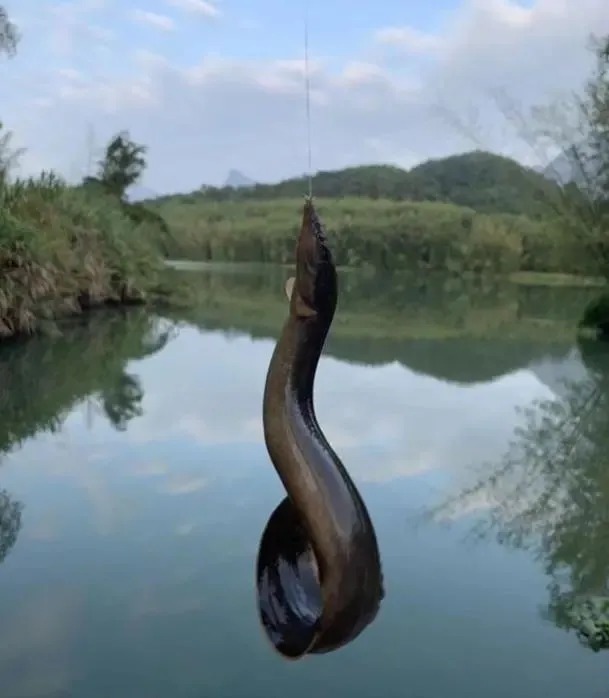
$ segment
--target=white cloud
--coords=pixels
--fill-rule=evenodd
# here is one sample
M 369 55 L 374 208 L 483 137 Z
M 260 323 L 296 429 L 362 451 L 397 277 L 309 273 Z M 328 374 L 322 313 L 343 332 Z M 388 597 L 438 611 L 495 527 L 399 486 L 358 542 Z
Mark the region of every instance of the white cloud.
M 375 37 L 376 41 L 381 44 L 397 47 L 407 52 L 418 54 L 436 53 L 442 48 L 443 44 L 441 38 L 435 35 L 424 33 L 410 27 L 389 27 L 377 31 Z
M 48 40 L 52 50 L 57 56 L 72 57 L 78 49 L 88 45 L 90 49 L 97 51 L 104 48 L 115 39 L 115 35 L 112 30 L 98 23 L 99 14 L 106 8 L 106 2 L 93 0 L 89 2 L 63 2 L 52 4 L 46 10 L 50 15 L 42 19 L 37 17 L 25 20 L 24 37 L 26 44 L 32 40 L 31 34 L 35 34 L 42 31 L 48 33 Z
M 385 161 L 408 167 L 423 159 L 481 146 L 533 162 L 534 154 L 488 96 L 491 89 L 502 89 L 524 106 L 542 102 L 581 85 L 593 61 L 586 42 L 590 32 L 609 31 L 609 4 L 604 0 L 539 0 L 527 8 L 506 0 L 467 0 L 436 35 L 400 26 L 371 29 L 368 47 L 353 55 L 320 56 L 313 53 L 311 65 L 313 166 L 321 169 L 336 168 L 364 162 Z M 47 63 L 20 75 L 19 58 L 8 66 L 2 117 L 16 132 L 19 143 L 29 146 L 26 170 L 40 163 L 67 173 L 74 161 L 83 160 L 86 123 L 92 123 L 101 142 L 123 127 L 149 146 L 149 169 L 143 184 L 156 191 L 190 190 L 204 183 L 221 183 L 230 169 L 236 167 L 258 180 L 265 181 L 302 173 L 306 167 L 304 88 L 301 53 L 297 45 L 292 56 L 252 60 L 210 53 L 185 59 L 182 50 L 160 54 L 158 46 L 123 47 L 117 44 L 110 53 L 108 43 L 89 36 L 81 58 L 76 49 L 84 43 L 76 28 L 68 31 L 57 16 L 52 28 L 32 28 L 28 46 L 45 41 L 46 32 L 55 37 L 60 30 L 72 36 L 72 44 L 62 38 L 63 68 L 78 68 L 87 78 L 76 84 L 65 75 L 49 76 Z M 83 13 L 70 4 L 69 18 L 104 28 L 114 37 L 116 29 L 98 9 Z M 445 120 L 438 107 L 443 106 L 453 115 L 476 113 L 478 121 L 464 135 Z M 173 5 L 205 14 L 204 4 L 193 0 L 173 0 Z M 140 10 L 156 26 L 166 30 L 172 23 L 171 18 Z M 53 113 L 55 128 L 49 129 L 48 113 Z M 74 134 L 83 133 L 82 142 L 75 142 Z M 171 38 L 179 42 L 181 35 L 177 30 Z M 72 56 L 73 66 L 66 65 L 65 57 Z
M 176 27 L 174 20 L 170 17 L 165 15 L 139 9 L 135 9 L 131 14 L 132 19 L 138 23 L 150 26 L 163 31 L 174 31 Z
M 488 383 L 466 387 L 447 384 L 429 376 L 417 374 L 398 363 L 362 368 L 325 356 L 320 364 L 316 386 L 316 407 L 319 420 L 329 440 L 358 483 L 380 483 L 436 471 L 458 480 L 470 467 L 497 457 L 511 436 L 516 423 L 515 406 L 552 393 L 533 374 L 523 370 Z M 142 366 L 140 374 L 145 392 L 142 417 L 132 421 L 126 434 L 99 435 L 111 449 L 116 439 L 124 439 L 141 451 L 161 452 L 164 444 L 182 443 L 186 449 L 200 453 L 198 472 L 175 472 L 171 479 L 155 482 L 165 493 L 179 494 L 194 491 L 227 477 L 249 474 L 252 463 L 265 459 L 261 415 L 261 403 L 265 377 L 273 343 L 239 336 L 231 340 L 220 334 L 210 333 L 202 341 L 194 329 L 184 329 L 172 343 Z M 238 459 L 229 467 L 218 468 L 218 453 L 251 452 L 247 462 Z M 206 366 L 200 364 L 201 341 L 205 342 Z M 139 473 L 143 465 L 134 466 Z
M 173 495 L 183 495 L 195 493 L 203 489 L 207 483 L 206 479 L 198 476 L 183 475 L 173 477 L 160 488 L 160 491 L 166 494 Z
M 205 0 L 166 0 L 166 3 L 171 6 L 193 14 L 208 18 L 214 19 L 220 16 L 221 12 L 215 3 L 209 2 Z
M 138 49 L 133 54 L 135 63 L 145 68 L 151 68 L 149 67 L 159 66 L 163 67 L 169 65 L 167 58 L 159 53 L 145 49 Z

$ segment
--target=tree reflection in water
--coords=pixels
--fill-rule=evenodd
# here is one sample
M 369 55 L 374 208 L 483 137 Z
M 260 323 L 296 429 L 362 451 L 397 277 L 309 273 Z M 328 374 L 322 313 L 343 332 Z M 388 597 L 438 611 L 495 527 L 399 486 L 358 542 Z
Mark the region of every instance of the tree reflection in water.
M 139 377 L 122 370 L 118 374 L 112 376 L 99 394 L 99 401 L 104 413 L 114 428 L 119 431 L 125 431 L 131 419 L 143 415 L 142 403 L 144 396 L 144 391 Z M 171 326 L 162 328 L 156 327 L 149 334 L 142 337 L 141 344 L 141 356 L 149 356 L 155 354 L 163 349 L 169 341 L 177 335 L 177 327 Z
M 125 431 L 130 419 L 143 414 L 142 403 L 144 392 L 139 377 L 125 371 L 126 364 L 152 355 L 162 350 L 178 331 L 174 322 L 163 321 L 140 309 L 132 312 L 90 315 L 66 327 L 61 335 L 53 339 L 36 336 L 23 343 L 0 347 L 0 466 L 3 454 L 16 450 L 29 439 L 45 431 L 54 433 L 60 430 L 65 419 L 80 402 L 89 399 L 100 407 L 114 428 Z M 21 525 L 22 505 L 13 501 L 7 492 L 0 490 L 0 563 L 14 545 Z
M 23 505 L 19 502 L 14 502 L 6 491 L 0 489 L 0 563 L 4 560 L 14 545 L 16 541 L 18 533 L 21 527 L 21 516 Z
M 474 528 L 474 533 L 481 538 L 494 535 L 500 544 L 531 551 L 542 563 L 550 581 L 548 587 L 550 601 L 543 615 L 561 628 L 575 629 L 580 640 L 592 649 L 609 648 L 609 350 L 603 344 L 582 340 L 579 345 L 582 360 L 589 374 L 582 381 L 563 383 L 562 396 L 539 401 L 521 411 L 524 419 L 500 464 L 484 473 L 475 484 L 443 502 L 431 513 L 435 519 L 455 518 L 456 513 L 484 509 Z

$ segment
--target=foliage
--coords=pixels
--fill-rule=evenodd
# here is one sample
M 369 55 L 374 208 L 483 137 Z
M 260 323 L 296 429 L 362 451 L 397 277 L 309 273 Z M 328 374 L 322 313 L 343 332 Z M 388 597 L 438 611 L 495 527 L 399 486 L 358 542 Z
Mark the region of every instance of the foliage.
M 59 316 L 110 302 L 118 303 L 141 302 L 156 283 L 160 273 L 161 261 L 154 239 L 159 235 L 158 226 L 147 220 L 137 224 L 127 216 L 116 197 L 80 187 L 69 187 L 52 173 L 44 173 L 38 178 L 18 181 L 0 186 L 0 338 L 42 329 Z
M 531 139 L 538 148 L 548 144 L 561 150 L 561 155 L 546 169 L 552 177 L 567 183 L 563 189 L 565 204 L 564 223 L 571 237 L 589 257 L 595 259 L 600 274 L 609 282 L 609 35 L 593 40 L 591 46 L 595 59 L 595 66 L 582 93 L 557 103 L 537 107 L 533 111 L 534 127 Z M 605 293 L 585 311 L 581 324 L 585 326 L 596 326 L 598 335 L 606 338 L 609 334 L 609 307 Z
M 111 139 L 106 148 L 105 156 L 99 163 L 98 180 L 107 192 L 123 199 L 128 188 L 140 179 L 146 167 L 145 155 L 147 150 L 146 146 L 138 144 L 130 139 L 128 131 L 122 131 Z
M 15 55 L 20 36 L 17 27 L 10 21 L 6 9 L 2 6 L 0 6 L 0 54 L 4 53 L 10 57 Z
M 448 201 L 461 205 L 470 207 L 480 212 L 493 213 L 501 212 L 525 215 L 536 219 L 553 213 L 552 204 L 558 201 L 559 194 L 556 185 L 532 169 L 524 167 L 512 159 L 483 151 L 474 151 L 469 153 L 426 162 L 411 170 L 411 174 L 426 182 L 426 187 L 423 198 L 429 200 Z
M 386 165 L 373 165 L 347 168 L 339 171 L 321 171 L 313 177 L 314 192 L 321 198 L 359 197 L 397 201 L 429 201 L 450 203 L 470 207 L 480 212 L 521 214 L 537 218 L 551 211 L 550 201 L 558 196 L 558 187 L 538 173 L 522 166 L 510 159 L 486 152 L 476 151 L 424 163 L 409 171 Z M 302 197 L 308 186 L 304 177 L 285 180 L 276 184 L 259 184 L 253 187 L 235 189 L 231 187 L 216 188 L 208 187 L 180 198 L 187 200 L 214 201 L 251 200 L 264 200 Z
M 518 271 L 558 272 L 586 274 L 596 272 L 595 259 L 585 255 L 559 220 L 532 221 L 522 216 L 480 214 L 471 209 L 443 203 L 422 202 L 418 203 L 358 198 L 318 199 L 316 204 L 328 228 L 336 261 L 339 265 L 360 266 L 370 265 L 378 268 L 440 270 L 458 273 L 465 271 L 499 273 Z M 293 260 L 295 240 L 300 222 L 302 200 L 280 199 L 272 201 L 240 201 L 208 202 L 195 196 L 161 200 L 148 206 L 162 215 L 171 229 L 170 256 L 212 261 L 247 261 L 287 263 Z

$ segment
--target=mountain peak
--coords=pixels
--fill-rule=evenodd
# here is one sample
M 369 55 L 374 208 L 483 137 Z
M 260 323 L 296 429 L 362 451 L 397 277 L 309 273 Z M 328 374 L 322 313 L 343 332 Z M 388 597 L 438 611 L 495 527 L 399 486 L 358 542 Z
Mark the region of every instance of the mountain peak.
M 231 169 L 228 175 L 224 185 L 226 187 L 241 188 L 254 186 L 255 184 L 254 180 L 250 179 L 241 172 L 235 169 Z

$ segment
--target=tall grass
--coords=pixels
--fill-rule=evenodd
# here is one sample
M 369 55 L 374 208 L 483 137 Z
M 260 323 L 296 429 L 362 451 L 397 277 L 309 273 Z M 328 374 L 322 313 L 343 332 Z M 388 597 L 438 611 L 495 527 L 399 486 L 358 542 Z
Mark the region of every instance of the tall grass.
M 102 304 L 142 302 L 158 280 L 163 265 L 157 250 L 158 228 L 151 221 L 134 222 L 117 199 L 99 192 L 67 186 L 52 174 L 43 173 L 40 177 L 0 186 L 0 339 L 41 329 L 63 314 L 74 313 Z
M 481 214 L 471 209 L 451 204 L 426 202 L 402 202 L 361 198 L 320 199 L 316 203 L 328 228 L 338 265 L 361 266 L 369 265 L 384 269 L 417 269 L 503 273 L 519 271 L 555 272 L 586 274 L 595 272 L 594 260 L 557 220 L 535 222 L 523 216 Z M 167 250 L 171 256 L 214 261 L 252 261 L 284 263 L 293 260 L 295 239 L 299 227 L 302 200 L 290 199 L 210 202 L 193 195 L 165 199 L 151 206 L 163 216 L 173 233 Z

